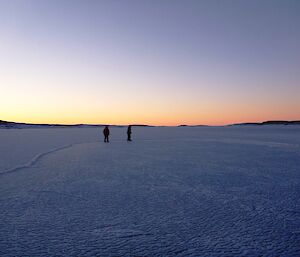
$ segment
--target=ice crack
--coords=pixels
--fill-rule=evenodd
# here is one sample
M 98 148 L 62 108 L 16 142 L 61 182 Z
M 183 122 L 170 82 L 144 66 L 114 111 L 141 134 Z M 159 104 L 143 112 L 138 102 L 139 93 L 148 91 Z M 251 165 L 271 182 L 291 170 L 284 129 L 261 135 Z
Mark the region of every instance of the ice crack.
M 69 144 L 61 147 L 55 148 L 43 153 L 41 153 L 37 155 L 27 163 L 19 166 L 17 166 L 13 168 L 5 170 L 1 172 L 0 171 L 0 176 L 3 175 L 10 173 L 12 173 L 25 168 L 29 168 L 36 164 L 41 158 L 47 155 L 64 149 L 72 147 L 75 144 Z

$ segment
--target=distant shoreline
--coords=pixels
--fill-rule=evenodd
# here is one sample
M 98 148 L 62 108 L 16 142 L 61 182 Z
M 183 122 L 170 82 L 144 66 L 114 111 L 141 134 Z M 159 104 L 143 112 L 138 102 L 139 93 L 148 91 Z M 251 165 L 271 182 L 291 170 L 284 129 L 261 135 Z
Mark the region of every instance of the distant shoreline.
M 83 128 L 102 127 L 108 125 L 112 127 L 127 127 L 127 125 L 120 125 L 100 124 L 49 124 L 29 123 L 13 122 L 0 120 L 0 129 L 3 128 L 8 128 L 6 129 L 15 128 Z M 155 126 L 140 124 L 131 124 L 132 126 L 139 127 L 153 127 Z
M 84 128 L 103 127 L 107 125 L 111 126 L 112 127 L 125 127 L 128 125 L 120 125 L 98 124 L 72 124 L 68 125 L 64 124 L 41 124 L 27 123 L 13 122 L 0 120 L 0 129 L 27 128 Z M 273 120 L 274 121 L 254 122 L 240 123 L 224 125 L 217 126 L 203 125 L 186 125 L 184 124 L 176 126 L 158 126 L 139 124 L 132 124 L 132 126 L 139 127 L 213 127 L 236 126 L 254 126 L 277 125 L 300 125 L 300 120 L 291 121 Z
M 229 125 L 230 126 L 256 126 L 273 125 L 300 125 L 300 120 L 290 121 L 286 121 L 274 120 L 272 121 L 256 122 L 240 123 Z

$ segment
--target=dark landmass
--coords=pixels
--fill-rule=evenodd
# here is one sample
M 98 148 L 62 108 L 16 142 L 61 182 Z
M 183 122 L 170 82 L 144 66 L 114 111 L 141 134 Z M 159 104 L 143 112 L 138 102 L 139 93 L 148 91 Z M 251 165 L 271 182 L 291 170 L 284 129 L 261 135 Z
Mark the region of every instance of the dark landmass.
M 0 130 L 1 128 L 8 129 L 14 129 L 33 128 L 88 128 L 99 127 L 103 127 L 107 124 L 74 124 L 70 125 L 56 124 L 36 124 L 26 123 L 12 122 L 0 120 Z M 147 125 L 137 124 L 136 125 L 132 125 L 132 126 L 145 127 L 151 127 Z M 127 126 L 121 125 L 108 125 L 111 127 L 125 127 Z
M 66 125 L 60 124 L 36 124 L 26 123 L 12 122 L 0 120 L 0 128 L 61 128 L 84 127 L 101 127 L 105 125 L 97 125 L 79 124 Z
M 130 126 L 135 127 L 154 127 L 156 126 L 150 125 L 137 124 L 133 124 Z
M 70 125 L 56 124 L 36 124 L 26 123 L 12 122 L 0 120 L 0 129 L 13 129 L 34 128 L 88 128 L 99 127 L 103 127 L 107 124 L 74 124 Z M 231 124 L 227 126 L 254 126 L 275 125 L 300 125 L 300 120 L 294 121 L 282 121 L 277 120 L 273 121 L 268 121 L 257 123 L 255 122 L 243 123 Z M 209 125 L 187 125 L 183 124 L 178 126 L 179 127 L 209 127 Z M 141 124 L 133 124 L 130 126 L 137 127 L 157 127 L 155 126 Z M 117 127 L 121 128 L 123 127 L 127 127 L 127 125 L 108 125 L 111 127 Z M 161 127 L 168 127 L 166 126 L 158 126 Z
M 256 126 L 273 125 L 300 125 L 300 120 L 296 121 L 282 121 L 276 120 L 274 121 L 267 121 L 258 123 L 252 122 L 254 123 L 245 123 L 233 124 L 229 126 Z
M 194 127 L 192 128 L 197 127 L 212 127 L 214 126 L 204 125 L 189 125 L 181 124 L 183 125 L 178 125 L 178 127 Z
M 209 125 L 189 125 L 182 124 L 182 125 L 177 126 L 179 127 L 209 127 Z

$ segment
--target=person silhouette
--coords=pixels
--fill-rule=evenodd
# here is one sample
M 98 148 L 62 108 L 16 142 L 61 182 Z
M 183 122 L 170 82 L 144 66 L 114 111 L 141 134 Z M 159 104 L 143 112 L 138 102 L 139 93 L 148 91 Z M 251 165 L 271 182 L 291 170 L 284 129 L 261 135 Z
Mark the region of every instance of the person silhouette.
M 131 138 L 131 133 L 132 133 L 131 129 L 131 125 L 129 125 L 127 131 L 127 141 L 132 141 Z
M 105 126 L 105 127 L 103 131 L 104 137 L 104 142 L 109 142 L 109 134 L 110 132 L 108 126 Z

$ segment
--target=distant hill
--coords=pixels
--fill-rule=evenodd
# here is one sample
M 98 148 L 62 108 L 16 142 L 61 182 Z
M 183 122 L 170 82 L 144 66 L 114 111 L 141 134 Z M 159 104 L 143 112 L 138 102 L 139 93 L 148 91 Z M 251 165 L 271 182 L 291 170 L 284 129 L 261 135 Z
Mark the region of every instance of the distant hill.
M 74 124 L 70 125 L 56 124 L 41 124 L 23 123 L 6 121 L 0 120 L 0 129 L 13 129 L 34 128 L 83 128 L 102 127 L 106 125 L 104 124 Z M 251 122 L 247 123 L 243 123 L 231 124 L 227 126 L 254 126 L 275 125 L 300 125 L 300 120 L 296 121 L 267 121 L 259 123 Z M 177 127 L 210 127 L 207 125 L 186 125 L 182 124 Z M 155 127 L 155 126 L 139 124 L 134 124 L 131 126 L 136 127 Z M 108 125 L 111 127 L 125 127 L 127 126 L 121 125 Z
M 189 125 L 181 124 L 183 125 L 178 125 L 178 127 L 207 127 L 210 125 Z
M 56 124 L 36 124 L 26 123 L 12 122 L 0 120 L 0 129 L 11 129 L 34 128 L 80 128 L 99 127 L 103 127 L 107 124 L 74 124 L 70 125 Z M 149 127 L 151 126 L 140 124 L 135 124 L 131 126 L 142 127 Z M 110 127 L 124 127 L 126 126 L 120 125 L 110 125 Z
M 154 127 L 156 126 L 150 125 L 137 124 L 133 124 L 130 126 L 137 127 Z
M 96 125 L 78 124 L 69 125 L 55 124 L 36 124 L 26 123 L 12 122 L 0 120 L 0 128 L 61 128 L 80 127 L 100 127 L 105 125 Z
M 273 125 L 300 125 L 300 120 L 296 121 L 284 121 L 277 120 L 273 121 L 268 121 L 257 123 L 243 123 L 233 124 L 230 126 L 256 126 Z
M 292 121 L 285 121 L 279 120 L 275 120 L 273 121 L 255 122 L 239 123 L 226 125 L 229 126 L 256 126 L 273 125 L 300 125 L 300 120 Z M 209 125 L 189 125 L 182 124 L 177 127 L 209 127 Z

